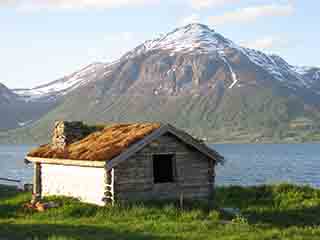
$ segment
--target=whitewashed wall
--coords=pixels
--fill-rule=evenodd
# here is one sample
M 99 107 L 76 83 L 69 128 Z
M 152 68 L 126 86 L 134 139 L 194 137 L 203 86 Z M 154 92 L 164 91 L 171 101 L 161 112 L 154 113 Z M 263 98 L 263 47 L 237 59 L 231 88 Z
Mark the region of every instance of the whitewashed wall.
M 41 164 L 41 179 L 42 195 L 45 196 L 59 195 L 73 197 L 78 199 L 84 202 L 91 203 L 99 205 L 104 205 L 103 199 L 105 186 L 104 185 L 104 168 L 78 167 L 80 166 L 67 166 L 59 165 Z

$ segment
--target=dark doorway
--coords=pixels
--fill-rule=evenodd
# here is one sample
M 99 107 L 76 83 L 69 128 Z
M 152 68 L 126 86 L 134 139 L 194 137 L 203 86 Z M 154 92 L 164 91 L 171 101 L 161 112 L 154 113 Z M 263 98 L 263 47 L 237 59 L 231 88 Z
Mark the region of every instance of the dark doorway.
M 175 162 L 175 155 L 173 154 L 161 154 L 157 155 L 153 155 L 153 167 L 154 179 L 154 183 L 159 183 L 174 182 Z

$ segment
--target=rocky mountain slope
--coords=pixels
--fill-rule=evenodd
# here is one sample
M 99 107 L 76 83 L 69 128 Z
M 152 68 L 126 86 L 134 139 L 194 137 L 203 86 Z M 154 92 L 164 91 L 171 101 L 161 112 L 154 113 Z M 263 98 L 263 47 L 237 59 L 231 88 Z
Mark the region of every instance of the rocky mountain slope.
M 45 114 L 52 109 L 57 105 L 56 101 L 52 102 L 42 101 L 30 102 L 26 101 L 19 95 L 14 92 L 15 91 L 10 90 L 2 84 L 0 84 L 0 131 L 17 128 L 18 127 L 23 127 L 41 118 Z
M 212 139 L 230 137 L 237 133 L 250 133 L 250 138 L 257 139 L 267 136 L 273 136 L 290 132 L 291 124 L 299 119 L 306 119 L 313 130 L 318 128 L 320 100 L 320 69 L 292 66 L 280 57 L 275 55 L 268 55 L 256 50 L 241 47 L 208 27 L 200 24 L 190 24 L 153 40 L 147 41 L 124 55 L 119 60 L 107 64 L 99 63 L 91 65 L 80 71 L 52 83 L 29 90 L 13 90 L 15 94 L 26 102 L 55 102 L 56 106 L 32 126 L 12 131 L 11 135 L 31 135 L 34 141 L 39 141 L 45 138 L 54 119 L 85 120 L 91 123 L 97 123 L 121 121 L 167 121 L 187 130 L 195 135 Z
M 0 130 L 19 128 L 31 125 L 53 109 L 63 101 L 65 96 L 69 93 L 78 88 L 85 85 L 89 82 L 93 82 L 97 74 L 102 71 L 104 64 L 100 63 L 94 63 L 80 70 L 62 78 L 44 85 L 29 89 L 13 89 L 11 90 L 2 84 L 0 84 L 0 110 L 2 117 L 0 121 Z

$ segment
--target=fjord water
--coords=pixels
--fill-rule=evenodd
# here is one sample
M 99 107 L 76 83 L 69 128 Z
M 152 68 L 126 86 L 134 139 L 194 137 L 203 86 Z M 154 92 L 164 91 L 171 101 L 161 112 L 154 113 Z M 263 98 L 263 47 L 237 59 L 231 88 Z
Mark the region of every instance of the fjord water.
M 313 144 L 241 144 L 211 145 L 226 158 L 226 162 L 224 166 L 219 166 L 217 169 L 217 176 L 216 180 L 217 184 L 238 185 L 256 185 L 286 182 L 296 184 L 306 184 L 320 188 L 320 144 L 315 143 Z
M 320 187 L 320 144 L 219 144 L 215 145 L 209 145 L 225 157 L 226 161 L 224 165 L 217 168 L 217 174 L 216 183 L 219 185 L 255 185 L 277 183 L 282 182 L 286 182 L 298 184 L 308 184 L 316 187 Z M 8 178 L 19 179 L 26 183 L 31 183 L 32 179 L 32 166 L 28 166 L 24 164 L 24 155 L 34 146 L 20 145 L 0 145 L 0 178 Z
M 24 183 L 32 183 L 32 166 L 24 164 L 24 158 L 26 153 L 34 146 L 26 145 L 0 145 L 0 178 L 7 178 L 20 180 Z M 0 181 L 0 184 L 11 184 L 7 182 Z

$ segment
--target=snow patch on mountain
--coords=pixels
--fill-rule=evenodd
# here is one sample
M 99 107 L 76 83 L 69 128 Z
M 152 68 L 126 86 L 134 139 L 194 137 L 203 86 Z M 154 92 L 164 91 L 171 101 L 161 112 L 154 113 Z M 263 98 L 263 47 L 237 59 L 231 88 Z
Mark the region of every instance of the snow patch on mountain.
M 167 51 L 171 51 L 170 56 L 172 56 L 176 53 L 208 53 L 223 49 L 227 46 L 231 47 L 235 46 L 233 42 L 225 38 L 208 27 L 208 26 L 200 24 L 190 24 L 184 27 L 175 29 L 175 30 L 156 39 L 147 41 L 141 45 L 136 48 L 132 51 L 125 55 L 125 57 L 130 58 L 149 51 L 160 50 Z
M 20 96 L 23 100 L 28 101 L 33 101 L 45 98 L 48 100 L 55 100 L 57 97 L 65 95 L 74 90 L 90 82 L 97 77 L 97 73 L 104 69 L 105 73 L 110 73 L 109 67 L 112 65 L 110 64 L 95 63 L 87 66 L 79 71 L 74 73 L 69 76 L 44 85 L 29 89 L 17 89 L 13 90 L 16 94 Z
M 110 78 L 113 72 L 113 66 L 118 66 L 117 64 L 128 59 L 147 54 L 153 54 L 154 51 L 162 51 L 172 57 L 181 54 L 197 55 L 205 54 L 213 56 L 218 56 L 225 64 L 228 70 L 232 82 L 229 87 L 230 89 L 239 85 L 239 75 L 233 67 L 235 63 L 230 61 L 229 52 L 233 52 L 240 53 L 248 58 L 252 63 L 271 74 L 272 78 L 293 89 L 302 88 L 311 88 L 315 82 L 320 80 L 320 70 L 315 71 L 311 68 L 303 67 L 295 67 L 290 65 L 279 56 L 266 54 L 260 51 L 242 47 L 227 39 L 207 26 L 200 24 L 190 24 L 184 27 L 178 28 L 171 32 L 163 35 L 158 38 L 147 41 L 126 54 L 117 61 L 110 64 L 95 63 L 88 66 L 78 72 L 51 83 L 30 89 L 22 89 L 14 90 L 14 92 L 26 101 L 32 101 L 42 99 L 53 100 L 60 96 L 63 96 L 78 88 L 87 84 L 99 78 Z
M 274 78 L 282 82 L 286 80 L 283 74 L 282 70 L 271 56 L 271 55 L 264 54 L 263 52 L 257 50 L 246 48 L 241 48 L 240 50 L 254 63 L 258 66 L 264 69 L 274 76 Z
M 219 54 L 221 58 L 227 66 L 231 75 L 231 77 L 233 81 L 232 84 L 227 88 L 231 89 L 236 85 L 239 80 L 238 80 L 237 76 L 232 67 L 226 58 L 226 56 L 224 52 L 222 51 L 218 51 L 218 55 Z
M 20 122 L 17 124 L 21 127 L 24 127 L 31 124 L 33 121 L 34 120 L 28 120 L 30 121 Z
M 292 70 L 296 72 L 301 75 L 304 75 L 308 73 L 312 68 L 313 67 L 298 66 L 292 66 Z
M 298 73 L 303 76 L 308 76 L 309 81 L 311 84 L 317 82 L 315 81 L 320 81 L 320 68 L 313 67 L 295 66 L 291 66 L 293 71 L 297 72 Z
M 237 73 L 233 70 L 227 56 L 225 55 L 226 50 L 232 49 L 242 53 L 253 63 L 259 67 L 260 67 L 272 75 L 274 79 L 295 89 L 298 87 L 305 88 L 311 88 L 311 82 L 305 79 L 304 75 L 311 70 L 308 68 L 293 67 L 280 57 L 275 55 L 271 55 L 252 49 L 242 47 L 227 39 L 207 26 L 200 24 L 189 24 L 187 26 L 175 29 L 175 30 L 156 39 L 147 41 L 130 52 L 123 56 L 126 58 L 132 58 L 141 54 L 158 50 L 168 52 L 168 56 L 174 56 L 178 54 L 188 54 L 192 55 L 201 54 L 213 54 L 217 53 L 227 66 L 231 75 L 233 82 L 230 88 L 234 87 L 239 80 L 237 77 Z M 320 72 L 319 75 L 314 77 L 316 78 L 320 77 Z M 293 79 L 289 82 L 287 79 Z
M 258 66 L 269 72 L 275 79 L 283 83 L 290 85 L 294 85 L 298 87 L 309 88 L 312 86 L 305 80 L 305 78 L 301 75 L 307 71 L 307 68 L 300 68 L 289 65 L 287 62 L 280 57 L 276 55 L 269 55 L 257 50 L 246 48 L 239 49 L 254 63 Z M 296 79 L 296 81 L 292 81 L 288 82 L 288 76 L 293 77 L 290 79 Z

